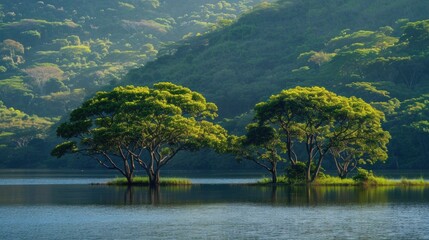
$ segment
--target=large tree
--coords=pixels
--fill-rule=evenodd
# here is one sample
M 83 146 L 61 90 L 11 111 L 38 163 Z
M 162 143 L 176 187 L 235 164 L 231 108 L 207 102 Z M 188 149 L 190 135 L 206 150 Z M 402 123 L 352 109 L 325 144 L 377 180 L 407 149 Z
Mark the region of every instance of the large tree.
M 84 102 L 82 106 L 72 112 L 69 121 L 60 125 L 57 130 L 57 135 L 68 140 L 58 145 L 51 153 L 59 157 L 67 153 L 82 153 L 95 159 L 104 167 L 117 170 L 128 179 L 128 184 L 132 183 L 136 165 L 143 167 L 149 177 L 151 186 L 159 185 L 160 169 L 168 163 L 179 151 L 186 150 L 192 151 L 207 147 L 214 148 L 220 151 L 224 146 L 226 141 L 227 133 L 221 126 L 205 120 L 215 118 L 217 109 L 215 104 L 207 102 L 202 95 L 187 88 L 168 83 L 158 83 L 151 89 L 147 87 L 118 87 L 110 92 L 98 92 L 96 96 Z
M 280 93 L 270 97 L 268 101 L 257 104 L 255 108 L 255 119 L 262 125 L 269 125 L 278 131 L 282 140 L 286 145 L 287 152 L 286 157 L 292 165 L 296 164 L 301 156 L 306 165 L 306 179 L 308 183 L 315 180 L 321 168 L 324 158 L 331 153 L 335 153 L 337 163 L 341 165 L 338 160 L 339 154 L 348 152 L 354 157 L 360 157 L 366 154 L 370 156 L 371 161 L 380 160 L 385 160 L 387 150 L 386 145 L 390 137 L 389 133 L 382 129 L 381 122 L 384 118 L 383 113 L 375 109 L 361 99 L 353 97 L 350 98 L 339 96 L 321 87 L 297 87 L 292 89 L 284 90 Z M 304 150 L 305 154 L 296 154 L 297 144 Z

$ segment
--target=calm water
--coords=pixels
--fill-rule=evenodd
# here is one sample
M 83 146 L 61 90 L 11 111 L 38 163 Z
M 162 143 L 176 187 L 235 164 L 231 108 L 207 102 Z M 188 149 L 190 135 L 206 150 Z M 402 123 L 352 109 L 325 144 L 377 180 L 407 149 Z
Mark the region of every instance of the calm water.
M 153 191 L 143 187 L 114 187 L 88 184 L 103 182 L 109 178 L 104 173 L 0 172 L 0 239 L 429 239 L 429 188 L 400 188 L 382 187 L 369 189 L 353 187 L 320 187 L 316 188 L 294 187 L 264 187 L 229 184 L 233 183 L 251 182 L 256 179 L 246 175 L 218 177 L 203 174 L 195 176 L 194 182 L 202 183 L 186 187 L 162 187 Z

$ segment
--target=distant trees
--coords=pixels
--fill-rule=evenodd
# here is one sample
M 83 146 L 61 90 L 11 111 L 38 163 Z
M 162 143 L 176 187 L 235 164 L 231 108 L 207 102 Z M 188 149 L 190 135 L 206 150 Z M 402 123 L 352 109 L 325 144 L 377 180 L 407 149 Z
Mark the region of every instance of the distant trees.
M 184 4 L 176 1 L 145 0 L 129 1 L 119 0 L 117 1 L 101 1 L 94 4 L 47 3 L 42 1 L 25 2 L 19 1 L 10 1 L 6 4 L 0 4 L 0 99 L 6 106 L 18 109 L 30 115 L 35 114 L 41 117 L 52 117 L 57 120 L 81 104 L 86 94 L 95 92 L 102 88 L 111 88 L 117 85 L 129 69 L 144 65 L 148 61 L 155 59 L 160 48 L 175 41 L 181 40 L 186 33 L 192 36 L 209 31 L 208 26 L 213 25 L 220 19 L 236 19 L 239 14 L 248 10 L 260 0 L 223 1 L 220 7 L 211 8 L 212 1 L 190 1 L 184 8 Z M 15 162 L 12 148 L 6 152 L 4 148 L 0 148 L 0 155 Z M 4 136 L 5 142 L 11 142 L 12 138 Z M 46 158 L 33 160 L 43 163 Z M 9 165 L 0 163 L 1 167 Z
M 8 52 L 10 57 L 13 58 L 18 54 L 23 54 L 24 52 L 24 46 L 20 43 L 14 40 L 10 39 L 7 39 L 3 41 L 2 46 L 2 50 Z
M 322 52 L 316 52 L 310 57 L 308 61 L 310 62 L 314 62 L 316 64 L 320 67 L 323 64 L 327 62 L 331 61 L 332 57 L 336 55 L 331 53 L 331 54 L 320 51 Z
M 423 21 L 409 22 L 402 27 L 402 35 L 399 37 L 391 36 L 395 30 L 390 26 L 381 27 L 376 31 L 369 31 L 361 30 L 349 33 L 345 30 L 339 35 L 327 42 L 325 48 L 321 50 L 301 53 L 299 59 L 303 57 L 308 57 L 308 61 L 317 64 L 315 70 L 326 73 L 329 72 L 331 77 L 347 80 L 352 79 L 359 79 L 367 81 L 390 81 L 397 84 L 401 84 L 410 89 L 414 88 L 429 76 L 429 71 L 425 67 L 429 62 L 429 20 L 423 20 Z
M 422 50 L 428 50 L 429 48 L 429 20 L 423 20 L 421 21 L 411 22 L 407 23 L 404 27 L 404 30 L 402 36 L 400 37 L 400 41 L 406 43 L 411 49 L 416 50 L 418 54 Z
M 360 99 L 353 97 L 349 98 L 340 96 L 319 87 L 297 87 L 292 89 L 284 90 L 278 94 L 271 96 L 268 101 L 260 103 L 255 106 L 255 121 L 257 125 L 249 128 L 248 141 L 266 152 L 260 156 L 273 164 L 283 158 L 278 154 L 282 152 L 274 149 L 275 144 L 284 152 L 283 157 L 292 165 L 297 165 L 300 160 L 305 163 L 305 174 L 307 182 L 312 182 L 318 177 L 323 161 L 330 153 L 333 157 L 340 177 L 346 177 L 349 171 L 357 165 L 358 161 L 367 162 L 373 162 L 387 159 L 387 144 L 390 137 L 389 133 L 382 129 L 381 124 L 385 115 Z M 305 155 L 297 152 L 298 147 Z
M 11 39 L 5 39 L 0 45 L 1 51 L 3 56 L 2 57 L 2 61 L 8 63 L 11 67 L 15 67 L 20 64 L 24 63 L 24 59 L 23 55 L 25 50 L 23 45 L 19 42 Z
M 117 170 L 127 178 L 128 183 L 132 184 L 136 165 L 140 165 L 146 172 L 149 178 L 151 186 L 159 185 L 160 169 L 172 160 L 179 151 L 194 151 L 206 147 L 222 150 L 225 146 L 227 133 L 221 126 L 205 120 L 215 118 L 217 109 L 215 104 L 207 102 L 203 96 L 186 88 L 169 83 L 158 83 L 151 89 L 147 87 L 118 87 L 110 92 L 98 92 L 95 97 L 88 100 L 71 113 L 70 120 L 60 125 L 57 130 L 57 135 L 68 140 L 58 145 L 52 152 L 52 155 L 60 157 L 67 153 L 80 153 L 93 158 L 104 167 Z
M 31 116 L 13 108 L 9 108 L 4 105 L 2 101 L 0 101 L 0 148 L 5 147 L 9 147 L 15 149 L 21 149 L 27 146 L 30 141 L 36 138 L 41 137 L 41 135 L 46 134 L 46 130 L 54 123 L 50 119 L 37 117 L 38 116 Z
M 31 85 L 35 86 L 40 94 L 43 95 L 45 94 L 45 85 L 52 79 L 62 80 L 64 77 L 64 73 L 57 65 L 49 64 L 45 64 L 43 65 L 39 65 L 24 69 L 24 72 L 28 74 L 29 77 L 30 75 L 31 81 Z

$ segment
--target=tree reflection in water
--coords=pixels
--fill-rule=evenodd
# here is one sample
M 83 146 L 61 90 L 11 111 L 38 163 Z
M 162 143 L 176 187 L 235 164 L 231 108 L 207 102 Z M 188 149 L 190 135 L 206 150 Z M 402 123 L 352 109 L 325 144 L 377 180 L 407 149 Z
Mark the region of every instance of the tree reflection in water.
M 218 203 L 260 203 L 280 205 L 303 206 L 332 205 L 338 205 L 357 204 L 361 205 L 370 204 L 383 204 L 391 202 L 400 202 L 429 203 L 429 188 L 421 187 L 368 187 L 370 188 L 352 186 L 348 187 L 338 186 L 269 186 L 236 185 L 221 184 L 217 185 L 204 184 L 196 185 L 178 186 L 159 186 L 155 188 L 145 187 L 127 187 L 115 188 L 123 193 L 123 198 L 120 204 L 133 205 L 143 204 L 152 205 L 175 204 L 195 204 Z M 109 197 L 107 192 L 105 192 L 105 197 Z

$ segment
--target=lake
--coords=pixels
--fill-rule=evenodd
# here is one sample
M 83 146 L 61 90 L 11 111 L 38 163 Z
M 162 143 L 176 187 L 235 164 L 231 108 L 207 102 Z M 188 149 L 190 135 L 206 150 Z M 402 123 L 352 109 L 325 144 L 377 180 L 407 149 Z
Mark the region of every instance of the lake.
M 173 175 L 189 176 L 196 185 L 182 187 L 163 187 L 153 190 L 143 187 L 132 188 L 90 184 L 106 182 L 112 175 L 102 172 L 0 171 L 0 239 L 429 239 L 429 188 L 419 187 L 396 188 L 392 187 L 363 188 L 359 187 L 285 187 L 251 186 L 242 184 L 256 181 L 260 176 L 256 173 L 226 173 L 221 176 L 214 173 L 188 174 L 184 172 Z

